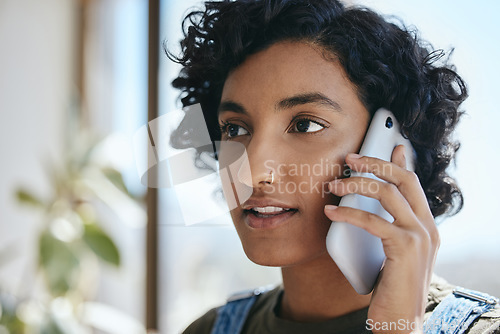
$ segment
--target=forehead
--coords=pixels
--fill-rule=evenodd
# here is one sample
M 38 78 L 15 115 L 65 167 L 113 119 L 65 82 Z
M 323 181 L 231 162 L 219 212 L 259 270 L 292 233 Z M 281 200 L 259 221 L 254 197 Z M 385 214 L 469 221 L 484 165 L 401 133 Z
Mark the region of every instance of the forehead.
M 266 49 L 250 56 L 239 66 L 230 73 L 225 81 L 221 100 L 238 100 L 252 104 L 267 103 L 302 93 L 319 92 L 341 103 L 361 103 L 357 96 L 356 88 L 349 80 L 338 60 L 318 46 L 304 42 L 287 42 L 275 43 Z

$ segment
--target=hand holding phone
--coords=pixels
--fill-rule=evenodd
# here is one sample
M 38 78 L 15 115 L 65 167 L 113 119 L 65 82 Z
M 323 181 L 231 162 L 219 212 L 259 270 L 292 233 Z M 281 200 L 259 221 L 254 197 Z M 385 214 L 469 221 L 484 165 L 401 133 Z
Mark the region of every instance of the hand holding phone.
M 384 262 L 385 256 L 381 240 L 360 228 L 344 222 L 333 222 L 327 235 L 326 242 L 327 249 L 330 255 L 349 282 L 359 294 L 367 294 L 371 292 Z M 361 148 L 359 155 L 368 156 L 390 161 L 392 153 L 395 147 L 401 144 L 405 146 L 405 154 L 407 161 L 407 169 L 414 172 L 414 151 L 409 140 L 401 135 L 399 124 L 393 114 L 388 110 L 381 108 L 374 114 Z M 339 206 L 347 206 L 376 214 L 390 222 L 395 219 L 384 209 L 378 200 L 357 194 L 349 194 L 342 197 Z M 353 171 L 350 176 L 358 176 L 376 179 L 385 182 L 371 173 L 361 173 Z

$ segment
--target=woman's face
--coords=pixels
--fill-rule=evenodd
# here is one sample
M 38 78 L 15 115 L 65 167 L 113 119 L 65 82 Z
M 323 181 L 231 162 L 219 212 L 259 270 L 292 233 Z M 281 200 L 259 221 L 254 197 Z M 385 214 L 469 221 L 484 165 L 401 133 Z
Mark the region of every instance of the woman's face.
M 338 204 L 339 199 L 328 192 L 327 182 L 345 175 L 344 159 L 347 153 L 358 152 L 369 123 L 369 113 L 359 99 L 354 85 L 350 82 L 338 61 L 324 59 L 321 48 L 300 42 L 279 42 L 256 54 L 249 56 L 242 64 L 229 74 L 224 84 L 219 111 L 219 123 L 222 127 L 222 141 L 240 142 L 246 149 L 250 169 L 241 167 L 233 181 L 236 188 L 239 183 L 253 187 L 252 197 L 231 211 L 232 218 L 246 254 L 254 263 L 271 266 L 290 266 L 310 261 L 326 254 L 326 235 L 331 223 L 323 212 L 325 204 Z M 223 184 L 225 194 L 232 189 L 231 184 Z

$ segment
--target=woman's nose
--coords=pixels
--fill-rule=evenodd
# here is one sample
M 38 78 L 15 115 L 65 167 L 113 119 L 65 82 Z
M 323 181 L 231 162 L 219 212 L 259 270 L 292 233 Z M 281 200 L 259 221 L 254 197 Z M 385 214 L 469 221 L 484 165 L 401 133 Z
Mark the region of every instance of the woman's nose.
M 257 164 L 253 164 L 242 164 L 238 172 L 237 176 L 239 181 L 247 186 L 255 188 L 264 186 L 265 185 L 271 185 L 275 183 L 276 175 L 274 168 L 271 165 L 267 166 L 258 166 Z
M 257 188 L 276 183 L 278 176 L 276 172 L 277 160 L 278 156 L 276 150 L 270 147 L 270 143 L 251 143 L 247 148 L 248 164 L 242 164 L 237 174 L 238 181 L 250 187 Z

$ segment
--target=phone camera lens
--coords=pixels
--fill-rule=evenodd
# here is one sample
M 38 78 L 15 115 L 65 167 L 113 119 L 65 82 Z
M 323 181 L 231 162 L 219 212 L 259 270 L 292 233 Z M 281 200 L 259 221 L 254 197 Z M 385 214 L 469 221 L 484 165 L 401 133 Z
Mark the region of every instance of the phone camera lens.
M 391 128 L 393 127 L 393 121 L 391 117 L 387 117 L 386 121 L 385 126 L 390 129 Z

